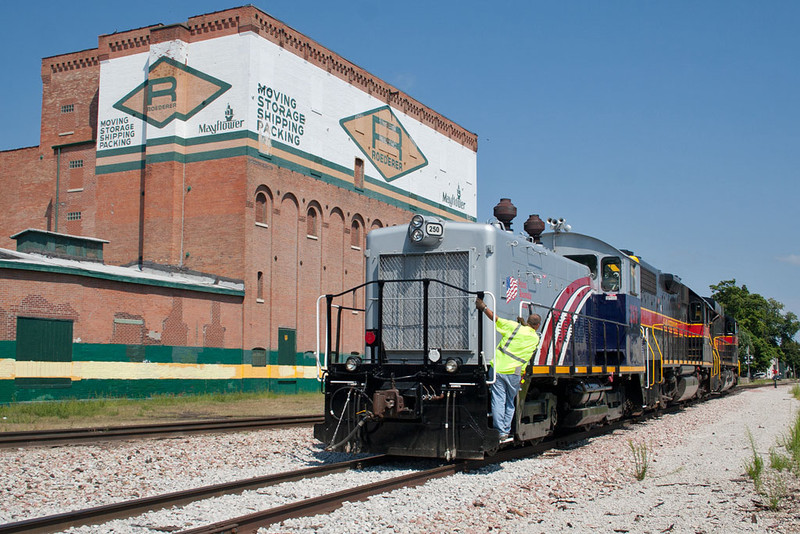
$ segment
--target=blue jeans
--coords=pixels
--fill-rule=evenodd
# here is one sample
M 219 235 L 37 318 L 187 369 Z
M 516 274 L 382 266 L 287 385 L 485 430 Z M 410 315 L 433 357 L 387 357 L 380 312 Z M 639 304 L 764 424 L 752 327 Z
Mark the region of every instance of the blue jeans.
M 493 426 L 502 434 L 510 434 L 511 430 L 511 426 L 515 411 L 515 399 L 521 384 L 521 376 L 514 374 L 505 374 L 497 373 L 495 383 L 491 385 Z

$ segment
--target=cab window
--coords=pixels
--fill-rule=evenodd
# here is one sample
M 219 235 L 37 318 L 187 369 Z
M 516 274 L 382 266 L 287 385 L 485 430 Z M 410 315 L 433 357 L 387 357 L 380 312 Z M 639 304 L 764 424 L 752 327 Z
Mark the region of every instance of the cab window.
M 737 333 L 736 322 L 732 319 L 730 317 L 726 317 L 725 324 L 725 334 L 730 335 L 736 335 Z
M 703 323 L 702 305 L 696 302 L 690 304 L 689 317 L 689 323 Z
M 630 262 L 630 283 L 629 292 L 634 295 L 638 295 L 637 285 L 638 287 L 637 278 L 637 264 L 634 262 Z
M 616 292 L 620 290 L 620 286 L 621 260 L 616 257 L 607 257 L 602 260 L 602 277 L 601 288 L 603 291 Z
M 597 277 L 597 269 L 598 261 L 596 255 L 566 255 L 566 257 L 571 260 L 586 266 L 590 269 L 591 273 L 591 278 L 594 279 Z

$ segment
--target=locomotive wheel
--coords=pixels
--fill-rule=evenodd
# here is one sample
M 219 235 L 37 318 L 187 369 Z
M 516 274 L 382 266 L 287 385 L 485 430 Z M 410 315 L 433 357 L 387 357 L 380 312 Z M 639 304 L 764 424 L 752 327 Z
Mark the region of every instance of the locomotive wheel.
M 558 412 L 555 406 L 551 406 L 550 414 L 550 418 L 551 420 L 550 425 L 551 431 L 554 431 L 558 423 Z

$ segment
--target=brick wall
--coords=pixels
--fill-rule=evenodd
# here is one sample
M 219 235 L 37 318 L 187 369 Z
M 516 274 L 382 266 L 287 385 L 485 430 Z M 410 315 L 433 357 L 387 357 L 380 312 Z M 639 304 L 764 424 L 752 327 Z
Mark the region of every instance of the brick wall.
M 0 340 L 16 340 L 16 320 L 18 316 L 74 320 L 73 331 L 74 339 L 84 343 L 110 343 L 207 347 L 240 348 L 242 340 L 241 298 L 89 278 L 63 274 L 0 269 Z
M 58 162 L 58 231 L 106 239 L 104 257 L 107 264 L 127 264 L 145 260 L 245 281 L 245 302 L 202 294 L 175 297 L 154 287 L 79 281 L 75 278 L 2 272 L 2 276 L 22 277 L 17 289 L 0 288 L 0 321 L 11 322 L 25 298 L 42 299 L 55 310 L 67 305 L 78 314 L 75 335 L 91 342 L 185 343 L 191 345 L 278 349 L 278 328 L 295 328 L 299 352 L 315 349 L 316 298 L 321 294 L 338 292 L 363 282 L 365 234 L 372 228 L 407 223 L 412 213 L 345 188 L 272 164 L 268 159 L 243 155 L 201 162 L 150 161 L 141 169 L 94 175 L 100 60 L 149 51 L 150 44 L 178 37 L 191 42 L 252 31 L 376 97 L 475 151 L 478 137 L 254 7 L 248 6 L 191 18 L 185 25 L 155 26 L 100 36 L 97 48 L 42 60 L 43 99 L 40 147 L 0 152 L 0 247 L 15 248 L 8 236 L 28 227 L 55 230 L 56 175 Z M 345 351 L 361 349 L 364 317 L 350 315 L 345 337 Z M 268 199 L 266 224 L 256 224 L 256 193 L 262 190 Z M 317 214 L 317 235 L 308 238 L 308 211 L 312 206 Z M 70 162 L 82 160 L 83 165 L 70 167 Z M 349 304 L 363 306 L 363 297 Z M 356 221 L 358 238 L 351 232 Z
M 0 247 L 14 249 L 16 244 L 9 236 L 27 228 L 34 228 L 52 230 L 54 208 L 55 182 L 54 161 L 50 153 L 40 151 L 39 146 L 0 152 L 0 218 Z

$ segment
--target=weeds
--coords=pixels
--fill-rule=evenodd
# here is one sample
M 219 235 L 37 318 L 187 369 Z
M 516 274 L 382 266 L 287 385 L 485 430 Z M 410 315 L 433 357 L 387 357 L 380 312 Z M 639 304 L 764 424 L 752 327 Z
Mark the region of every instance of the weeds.
M 755 441 L 748 427 L 747 434 L 751 446 L 752 456 L 749 460 L 747 460 L 744 466 L 747 474 L 753 481 L 757 492 L 761 493 L 762 483 L 761 477 L 764 467 L 764 460 L 758 453 L 756 449 Z
M 764 461 L 758 453 L 752 433 L 747 428 L 747 434 L 750 444 L 752 455 L 745 463 L 744 467 L 748 477 L 752 478 L 757 493 L 762 496 L 767 507 L 773 511 L 777 511 L 788 492 L 787 479 L 793 473 L 800 477 L 800 412 L 798 412 L 794 422 L 790 427 L 788 433 L 781 436 L 777 443 L 778 447 L 772 447 L 769 451 L 769 470 L 765 472 Z M 799 395 L 796 386 L 792 391 L 795 396 Z M 783 453 L 779 448 L 785 448 L 788 455 Z
M 800 412 L 798 412 L 796 416 L 794 424 L 790 428 L 788 433 L 784 435 L 780 444 L 785 448 L 789 454 L 796 473 L 800 476 Z
M 766 498 L 767 506 L 773 511 L 778 510 L 781 501 L 788 494 L 787 486 L 785 481 L 779 472 L 775 473 L 772 473 L 764 479 L 763 489 L 763 494 Z
M 633 469 L 633 476 L 640 481 L 646 477 L 649 466 L 648 447 L 646 443 L 635 444 L 632 440 L 628 440 L 629 445 L 632 452 L 634 468 Z
M 791 470 L 793 463 L 791 458 L 785 455 L 778 452 L 775 448 L 771 448 L 769 453 L 770 459 L 770 467 L 776 471 Z
M 796 399 L 800 400 L 800 384 L 796 384 L 791 388 L 790 392 Z

